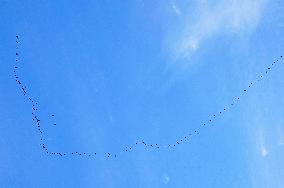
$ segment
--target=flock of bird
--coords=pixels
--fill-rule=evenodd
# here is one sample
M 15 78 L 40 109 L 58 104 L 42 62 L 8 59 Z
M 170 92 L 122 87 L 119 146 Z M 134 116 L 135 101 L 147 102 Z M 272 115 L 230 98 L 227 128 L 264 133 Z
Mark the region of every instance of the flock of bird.
M 138 145 L 142 145 L 146 148 L 151 148 L 159 150 L 160 149 L 168 149 L 176 147 L 181 144 L 189 141 L 192 136 L 199 133 L 201 127 L 203 127 L 212 124 L 214 120 L 232 107 L 240 101 L 241 96 L 243 97 L 246 92 L 248 92 L 251 87 L 265 77 L 265 75 L 269 73 L 274 67 L 281 62 L 283 56 L 280 56 L 280 59 L 273 62 L 265 70 L 264 74 L 260 75 L 257 80 L 251 81 L 249 85 L 241 91 L 240 96 L 234 98 L 231 103 L 227 104 L 223 109 L 210 116 L 207 120 L 200 124 L 200 128 L 192 131 L 186 134 L 182 137 L 178 139 L 174 142 L 169 144 L 162 144 L 162 145 L 155 143 L 149 143 L 144 140 L 140 140 L 134 143 L 130 146 L 124 147 L 120 152 L 114 153 L 106 152 L 108 153 L 90 153 L 74 151 L 75 152 L 59 152 L 53 151 L 47 146 L 46 141 L 46 134 L 43 130 L 41 126 L 41 120 L 38 114 L 38 103 L 30 93 L 27 88 L 21 80 L 18 74 L 20 57 L 20 53 L 19 49 L 21 40 L 17 34 L 16 39 L 16 57 L 15 59 L 16 63 L 13 70 L 14 76 L 16 82 L 19 86 L 22 92 L 25 97 L 30 103 L 32 110 L 32 119 L 39 133 L 40 137 L 40 145 L 42 149 L 46 154 L 50 155 L 54 155 L 62 157 L 63 156 L 83 156 L 93 158 L 115 158 L 126 152 L 129 152 L 135 149 Z M 51 116 L 53 117 L 56 115 L 52 114 Z M 53 124 L 56 125 L 56 123 Z

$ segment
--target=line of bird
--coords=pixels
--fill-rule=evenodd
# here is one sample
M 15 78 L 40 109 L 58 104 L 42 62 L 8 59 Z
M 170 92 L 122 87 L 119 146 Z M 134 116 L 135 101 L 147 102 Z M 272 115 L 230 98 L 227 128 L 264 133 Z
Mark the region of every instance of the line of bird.
M 50 150 L 46 143 L 45 133 L 41 126 L 41 120 L 38 114 L 38 103 L 30 93 L 27 88 L 21 80 L 18 74 L 20 55 L 19 46 L 20 48 L 20 39 L 18 35 L 16 37 L 16 59 L 15 57 L 16 64 L 13 71 L 14 75 L 14 79 L 19 86 L 23 95 L 24 95 L 26 99 L 30 102 L 32 110 L 31 115 L 32 115 L 32 119 L 40 135 L 40 145 L 45 154 L 54 155 L 62 157 L 65 156 L 83 156 L 93 158 L 107 158 L 105 159 L 114 158 L 120 156 L 124 153 L 134 150 L 137 146 L 141 145 L 146 148 L 161 149 L 167 149 L 174 148 L 181 144 L 189 141 L 193 135 L 195 135 L 199 133 L 202 127 L 210 125 L 219 117 L 231 108 L 240 101 L 240 98 L 244 96 L 253 85 L 262 80 L 272 69 L 277 64 L 282 60 L 282 56 L 280 56 L 280 59 L 273 62 L 267 67 L 264 73 L 257 78 L 257 80 L 249 82 L 249 85 L 244 89 L 242 91 L 238 97 L 234 97 L 231 103 L 227 104 L 223 109 L 210 116 L 207 120 L 200 124 L 199 128 L 188 133 L 173 142 L 169 144 L 148 143 L 144 140 L 139 140 L 131 145 L 124 148 L 118 152 L 114 153 L 109 152 L 103 153 L 97 153 L 95 152 L 91 153 L 74 151 L 72 152 L 57 152 Z M 56 117 L 53 113 L 50 117 Z M 53 125 L 57 125 L 54 122 Z

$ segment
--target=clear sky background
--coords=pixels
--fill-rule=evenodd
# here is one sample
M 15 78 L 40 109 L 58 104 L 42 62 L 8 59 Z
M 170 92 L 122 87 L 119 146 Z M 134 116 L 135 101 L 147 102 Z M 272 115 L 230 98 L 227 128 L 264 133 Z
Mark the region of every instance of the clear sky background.
M 243 90 L 252 81 L 256 80 L 279 56 L 284 54 L 284 0 L 229 0 L 213 1 L 205 0 L 179 1 L 175 0 L 163 1 L 138 0 L 124 1 L 85 1 L 68 1 L 0 0 L 0 187 L 7 188 L 30 187 L 30 188 L 79 187 L 109 188 L 113 187 L 132 188 L 149 187 L 240 188 L 284 188 L 284 63 L 275 65 L 269 74 L 244 95 Z M 141 146 L 114 159 L 94 159 L 72 156 L 63 157 L 47 155 L 42 151 L 39 141 L 40 137 L 34 126 L 29 105 L 13 78 L 13 67 L 15 63 L 15 35 L 20 37 L 20 61 L 19 74 L 31 93 L 39 102 L 39 111 L 48 146 L 53 150 L 65 152 L 74 151 L 103 153 L 120 151 L 139 140 L 144 139 L 150 142 L 162 144 L 173 142 L 180 137 L 197 129 L 199 133 L 194 135 L 191 140 L 171 149 L 158 150 L 148 149 Z M 240 102 L 221 116 L 209 126 L 201 128 L 200 124 L 209 119 L 211 115 L 220 111 L 237 96 L 242 96 Z

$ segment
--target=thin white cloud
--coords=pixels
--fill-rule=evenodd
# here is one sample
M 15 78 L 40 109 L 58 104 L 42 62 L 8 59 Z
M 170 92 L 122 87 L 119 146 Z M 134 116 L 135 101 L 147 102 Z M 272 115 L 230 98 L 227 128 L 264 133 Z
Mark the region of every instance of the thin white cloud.
M 225 33 L 240 34 L 244 32 L 251 32 L 258 25 L 263 13 L 264 8 L 267 0 L 223 0 L 213 5 L 208 3 L 211 1 L 198 1 L 197 5 L 198 9 L 198 13 L 196 13 L 195 17 L 190 14 L 187 19 L 185 19 L 182 33 L 179 33 L 177 38 L 177 43 L 172 45 L 175 47 L 173 48 L 174 54 L 177 58 L 183 58 L 192 56 L 196 51 L 202 47 L 207 40 L 219 34 Z M 177 8 L 173 6 L 173 9 Z
M 264 131 L 262 125 L 261 127 L 261 123 L 259 123 L 258 132 L 257 140 L 258 148 L 259 152 L 262 157 L 266 157 L 268 154 L 268 150 L 266 142 L 266 132 Z
M 182 14 L 180 10 L 176 5 L 172 5 L 172 8 L 175 14 L 179 16 Z
M 268 154 L 267 148 L 263 146 L 262 146 L 260 150 L 261 155 L 262 157 L 266 157 Z
M 163 178 L 163 182 L 164 184 L 168 184 L 170 180 L 170 177 L 168 175 L 164 175 Z
M 280 145 L 280 147 L 284 145 L 284 137 L 282 132 L 280 132 L 280 133 L 277 140 L 279 141 L 277 141 L 278 145 L 279 147 Z

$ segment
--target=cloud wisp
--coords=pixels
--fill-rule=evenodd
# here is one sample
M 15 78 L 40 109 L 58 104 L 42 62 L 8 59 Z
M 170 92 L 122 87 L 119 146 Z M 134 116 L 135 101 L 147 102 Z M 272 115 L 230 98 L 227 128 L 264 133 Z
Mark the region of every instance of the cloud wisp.
M 267 148 L 264 146 L 262 146 L 260 152 L 261 152 L 261 156 L 264 157 L 266 157 L 268 154 Z
M 172 5 L 172 8 L 175 14 L 179 16 L 183 13 L 181 11 L 176 5 Z
M 173 46 L 174 50 L 173 48 L 175 58 L 189 58 L 201 48 L 207 40 L 215 36 L 216 35 L 224 33 L 229 34 L 242 34 L 244 31 L 249 33 L 253 31 L 259 23 L 263 14 L 265 5 L 267 2 L 267 0 L 226 0 L 220 1 L 214 5 L 210 4 L 209 6 L 209 1 L 204 1 L 198 1 L 196 6 L 197 12 L 195 16 L 191 15 L 184 19 L 181 33 L 178 34 L 177 41 Z

